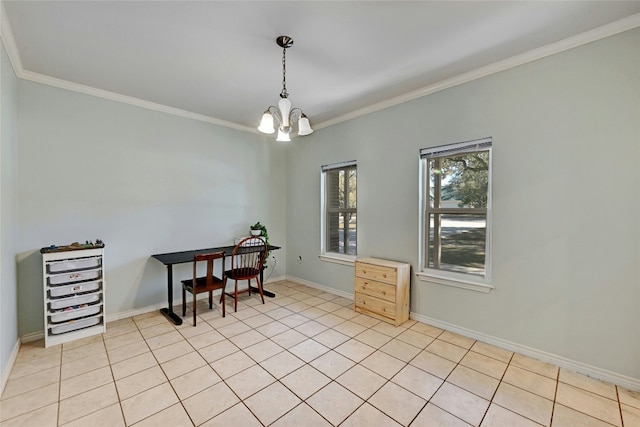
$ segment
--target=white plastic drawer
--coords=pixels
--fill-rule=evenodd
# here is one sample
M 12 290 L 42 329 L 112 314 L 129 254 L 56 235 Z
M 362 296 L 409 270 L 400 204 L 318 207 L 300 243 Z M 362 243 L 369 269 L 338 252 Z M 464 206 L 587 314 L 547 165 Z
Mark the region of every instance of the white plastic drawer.
M 101 269 L 92 270 L 80 271 L 69 273 L 54 275 L 48 277 L 48 281 L 50 286 L 61 285 L 68 283 L 72 283 L 76 282 L 93 280 L 97 279 L 101 277 Z
M 102 307 L 99 303 L 98 305 L 86 306 L 87 305 L 75 306 L 79 308 L 68 307 L 68 310 L 62 310 L 54 314 L 50 314 L 50 323 L 57 323 L 64 322 L 85 317 L 92 316 L 100 313 Z
M 88 318 L 75 321 L 71 321 L 63 324 L 51 327 L 50 330 L 53 335 L 69 332 L 80 329 L 93 326 L 99 324 L 101 321 L 101 317 L 96 317 L 92 318 Z
M 94 269 L 100 267 L 102 264 L 102 257 L 91 257 L 89 258 L 81 258 L 50 262 L 47 263 L 47 273 L 53 274 L 58 273 L 77 270 L 81 270 Z
M 101 281 L 93 281 L 89 282 L 84 282 L 63 286 L 49 287 L 49 297 L 61 297 L 74 295 L 74 294 L 90 292 L 100 290 L 101 286 Z
M 84 304 L 91 304 L 99 302 L 101 300 L 100 293 L 89 294 L 79 295 L 68 298 L 62 298 L 49 301 L 50 306 L 50 310 L 57 310 Z

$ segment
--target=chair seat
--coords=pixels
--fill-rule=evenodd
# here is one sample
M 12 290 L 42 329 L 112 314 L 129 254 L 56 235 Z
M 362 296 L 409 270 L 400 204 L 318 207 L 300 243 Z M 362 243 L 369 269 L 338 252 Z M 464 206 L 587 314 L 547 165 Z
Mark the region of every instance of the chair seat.
M 253 268 L 245 268 L 239 269 L 229 270 L 225 272 L 226 278 L 234 280 L 245 280 L 246 278 L 259 276 L 261 270 Z
M 196 293 L 216 290 L 222 288 L 224 284 L 224 281 L 216 276 L 213 276 L 213 284 L 207 288 L 207 277 L 200 277 L 196 278 Z M 193 279 L 189 279 L 187 280 L 183 280 L 181 281 L 184 287 L 192 293 L 193 289 Z

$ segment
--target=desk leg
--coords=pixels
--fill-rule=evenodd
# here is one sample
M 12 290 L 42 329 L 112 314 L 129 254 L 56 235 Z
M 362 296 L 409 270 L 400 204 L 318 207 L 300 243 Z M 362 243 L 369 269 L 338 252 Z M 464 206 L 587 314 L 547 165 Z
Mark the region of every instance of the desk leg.
M 176 325 L 181 325 L 182 321 L 181 317 L 174 313 L 173 308 L 173 282 L 172 265 L 167 265 L 167 273 L 168 277 L 167 281 L 168 285 L 168 307 L 160 309 L 161 314 L 162 314 L 170 321 Z
M 268 291 L 264 289 L 263 272 L 263 270 L 261 270 L 260 273 L 260 283 L 262 284 L 263 288 L 263 295 L 269 297 L 273 298 L 276 296 L 275 293 Z M 257 293 L 259 293 L 259 291 L 257 288 L 253 287 L 251 287 L 251 291 L 253 291 Z

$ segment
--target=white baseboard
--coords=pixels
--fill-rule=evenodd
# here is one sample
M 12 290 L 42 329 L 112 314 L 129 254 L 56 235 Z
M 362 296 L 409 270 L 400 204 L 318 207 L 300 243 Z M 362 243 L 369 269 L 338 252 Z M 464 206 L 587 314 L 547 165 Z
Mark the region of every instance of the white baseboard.
M 25 343 L 34 341 L 45 338 L 44 337 L 44 332 L 45 331 L 42 330 L 24 335 L 20 337 L 20 341 L 21 343 Z
M 264 284 L 267 285 L 267 284 L 281 281 L 286 280 L 286 276 L 282 275 L 274 277 L 273 278 L 269 277 L 266 280 L 265 278 Z
M 1 374 L 0 379 L 0 396 L 2 396 L 7 383 L 11 372 L 15 363 L 20 347 L 21 341 L 22 340 L 18 339 L 15 344 L 5 368 Z
M 312 282 L 293 276 L 286 275 L 286 280 L 290 281 L 304 285 L 314 288 L 348 299 L 353 300 L 354 298 L 353 293 L 344 292 L 330 287 Z
M 511 351 L 579 373 L 633 390 L 640 390 L 640 379 L 627 376 L 583 363 L 571 359 L 526 346 L 506 340 L 488 335 L 412 312 L 410 318 L 417 321 L 462 335 L 506 350 Z

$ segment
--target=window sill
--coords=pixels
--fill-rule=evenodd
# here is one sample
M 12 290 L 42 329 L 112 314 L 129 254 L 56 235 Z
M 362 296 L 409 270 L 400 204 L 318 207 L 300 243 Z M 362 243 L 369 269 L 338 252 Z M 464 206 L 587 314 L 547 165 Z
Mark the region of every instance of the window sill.
M 332 255 L 322 254 L 318 256 L 322 261 L 334 263 L 344 265 L 350 266 L 354 266 L 356 258 L 355 256 L 345 255 L 338 255 L 340 254 Z
M 483 282 L 463 279 L 459 278 L 446 277 L 423 272 L 420 272 L 415 274 L 420 280 L 425 282 L 448 286 L 480 292 L 484 293 L 488 293 L 496 287 Z

